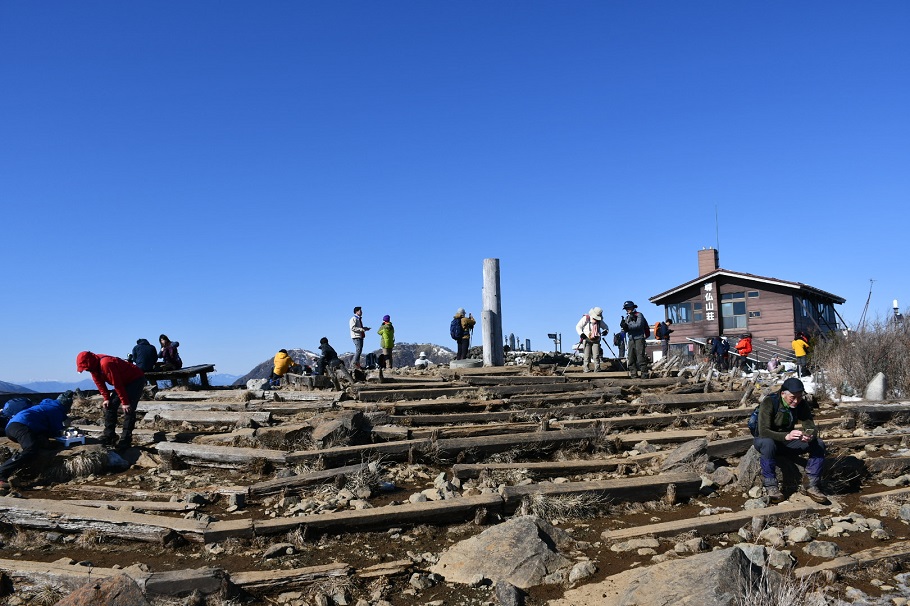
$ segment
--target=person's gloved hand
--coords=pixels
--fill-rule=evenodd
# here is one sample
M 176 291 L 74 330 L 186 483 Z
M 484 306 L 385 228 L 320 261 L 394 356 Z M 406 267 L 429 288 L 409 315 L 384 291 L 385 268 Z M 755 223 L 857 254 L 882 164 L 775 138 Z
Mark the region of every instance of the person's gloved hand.
M 102 404 L 103 409 L 108 409 L 110 405 L 110 401 L 108 400 L 104 400 Z

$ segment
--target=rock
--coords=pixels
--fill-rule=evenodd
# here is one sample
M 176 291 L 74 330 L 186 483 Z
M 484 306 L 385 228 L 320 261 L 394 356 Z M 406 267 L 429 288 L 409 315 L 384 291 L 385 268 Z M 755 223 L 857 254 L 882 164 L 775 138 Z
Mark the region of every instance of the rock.
M 864 399 L 868 401 L 880 401 L 885 400 L 888 389 L 888 382 L 886 377 L 883 372 L 878 372 L 872 379 L 865 388 L 864 395 Z
M 56 602 L 56 606 L 150 606 L 138 584 L 128 576 L 122 574 L 115 577 L 98 581 L 92 581 L 78 588 L 61 600 Z
M 610 546 L 610 550 L 617 553 L 638 550 L 645 548 L 655 549 L 659 547 L 660 543 L 657 539 L 649 537 L 638 538 L 616 543 Z
M 772 550 L 768 557 L 768 564 L 774 568 L 777 569 L 789 570 L 795 566 L 796 561 L 789 550 Z
M 670 471 L 689 471 L 703 467 L 707 461 L 707 439 L 701 438 L 683 444 L 671 451 L 661 465 L 660 469 L 665 472 Z
M 500 581 L 495 584 L 495 593 L 497 600 L 501 606 L 523 606 L 524 602 L 524 594 L 517 588 L 513 585 L 505 581 Z
M 409 580 L 409 585 L 415 589 L 421 591 L 429 588 L 433 586 L 433 583 L 430 579 L 428 575 L 419 573 L 413 573 Z
M 750 543 L 744 543 L 736 546 L 736 548 L 740 549 L 753 564 L 760 567 L 764 566 L 764 564 L 767 558 L 767 551 L 764 546 Z
M 777 548 L 785 546 L 785 544 L 782 531 L 776 527 L 768 527 L 761 531 L 758 538 Z
M 648 567 L 632 569 L 610 577 L 599 583 L 592 583 L 567 591 L 561 599 L 550 601 L 548 606 L 572 606 L 602 604 L 613 606 L 639 606 L 657 604 L 697 604 L 701 606 L 728 606 L 736 603 L 736 597 L 742 595 L 740 579 L 748 579 L 753 593 L 757 593 L 762 576 L 772 586 L 780 585 L 782 576 L 772 569 L 761 569 L 753 565 L 749 558 L 737 546 L 725 549 L 654 564 Z
M 267 379 L 249 379 L 246 385 L 248 390 L 253 391 L 257 391 L 265 389 L 269 382 Z
M 838 556 L 840 552 L 840 549 L 836 543 L 825 541 L 814 541 L 804 546 L 804 551 L 808 554 L 815 557 L 830 559 Z
M 725 466 L 723 466 L 718 468 L 709 476 L 712 481 L 719 486 L 725 486 L 736 481 L 736 475 L 732 469 Z
M 789 531 L 787 539 L 791 542 L 798 543 L 813 541 L 812 533 L 806 527 L 796 527 Z
M 264 560 L 287 555 L 291 555 L 296 551 L 296 547 L 290 543 L 276 543 L 267 548 L 263 554 Z
M 528 588 L 544 583 L 546 579 L 565 578 L 573 563 L 554 549 L 571 548 L 573 542 L 569 535 L 536 516 L 519 516 L 486 530 L 478 535 L 456 544 L 441 555 L 437 564 L 430 568 L 432 572 L 442 575 L 447 582 L 470 584 L 477 574 L 481 574 L 494 583 L 504 580 L 520 588 Z
M 409 502 L 413 503 L 417 503 L 426 502 L 429 500 L 425 494 L 421 493 L 415 493 L 409 496 Z
M 573 566 L 569 573 L 568 580 L 571 585 L 591 576 L 598 570 L 592 561 L 582 561 Z

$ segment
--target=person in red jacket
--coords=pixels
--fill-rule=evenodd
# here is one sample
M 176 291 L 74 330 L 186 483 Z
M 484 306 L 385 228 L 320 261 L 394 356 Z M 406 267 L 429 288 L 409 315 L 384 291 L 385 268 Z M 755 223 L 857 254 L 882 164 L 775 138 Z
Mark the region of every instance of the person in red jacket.
M 104 417 L 104 430 L 101 440 L 104 445 L 113 446 L 116 442 L 116 449 L 122 450 L 130 447 L 136 418 L 136 409 L 146 382 L 144 372 L 136 366 L 118 357 L 84 351 L 76 355 L 77 372 L 89 371 L 103 399 Z M 116 433 L 118 403 L 124 414 L 123 430 L 118 442 Z M 114 393 L 113 398 L 106 385 L 113 385 Z
M 747 358 L 753 352 L 752 343 L 752 337 L 751 333 L 745 333 L 737 343 L 735 347 L 738 355 L 737 362 L 738 367 L 742 368 L 747 373 L 751 373 L 752 369 L 751 364 Z

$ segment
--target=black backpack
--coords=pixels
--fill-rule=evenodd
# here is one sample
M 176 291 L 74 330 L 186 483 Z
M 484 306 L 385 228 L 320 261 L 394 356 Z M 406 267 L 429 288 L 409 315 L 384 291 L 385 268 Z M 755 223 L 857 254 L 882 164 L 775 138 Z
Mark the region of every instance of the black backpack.
M 753 411 L 750 416 L 747 423 L 749 430 L 754 437 L 758 437 L 758 424 L 760 403 Z M 772 416 L 776 415 L 779 411 L 780 401 L 780 397 L 778 393 L 777 396 L 773 401 Z
M 460 318 L 453 318 L 453 319 L 450 325 L 450 335 L 452 339 L 457 340 L 461 339 L 464 335 L 464 331 L 462 327 Z

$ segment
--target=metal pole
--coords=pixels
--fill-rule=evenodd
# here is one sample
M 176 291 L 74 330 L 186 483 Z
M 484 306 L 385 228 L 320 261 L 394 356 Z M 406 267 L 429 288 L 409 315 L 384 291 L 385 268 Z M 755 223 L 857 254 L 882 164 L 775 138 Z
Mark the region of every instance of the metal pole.
M 499 259 L 484 259 L 483 266 L 482 322 L 483 330 L 483 358 L 484 366 L 504 366 L 504 356 L 502 334 L 501 299 L 500 282 Z

